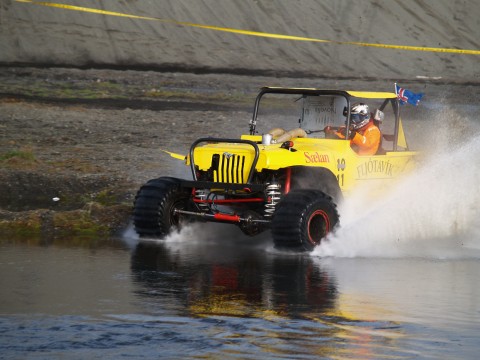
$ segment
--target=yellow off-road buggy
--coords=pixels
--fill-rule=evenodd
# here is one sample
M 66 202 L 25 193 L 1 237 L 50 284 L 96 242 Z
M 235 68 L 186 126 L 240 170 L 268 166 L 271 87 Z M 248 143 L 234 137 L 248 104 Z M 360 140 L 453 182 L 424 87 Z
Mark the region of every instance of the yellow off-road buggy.
M 237 224 L 245 234 L 254 235 L 270 228 L 276 248 L 310 251 L 339 224 L 337 204 L 359 185 L 366 182 L 380 186 L 386 185 L 414 166 L 416 153 L 408 150 L 399 112 L 400 108 L 396 93 L 328 90 L 305 88 L 288 88 L 264 87 L 257 96 L 248 133 L 238 139 L 224 138 L 201 138 L 193 143 L 187 155 L 168 154 L 185 162 L 191 169 L 192 179 L 161 177 L 149 181 L 139 189 L 135 201 L 133 215 L 135 230 L 140 236 L 163 237 L 190 219 Z M 359 156 L 351 149 L 349 140 L 326 138 L 323 130 L 327 125 L 349 129 L 350 105 L 355 102 L 363 102 L 369 105 L 383 135 L 381 149 L 374 156 Z

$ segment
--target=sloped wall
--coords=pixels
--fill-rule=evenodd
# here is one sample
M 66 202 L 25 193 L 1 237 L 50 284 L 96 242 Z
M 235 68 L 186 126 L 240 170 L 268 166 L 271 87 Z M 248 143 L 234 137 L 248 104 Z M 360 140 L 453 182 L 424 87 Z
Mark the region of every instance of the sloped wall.
M 68 10 L 12 0 L 2 0 L 0 7 L 0 64 L 21 64 L 87 66 L 114 66 L 141 67 L 176 70 L 185 69 L 261 74 L 280 74 L 363 78 L 414 79 L 418 77 L 437 77 L 457 81 L 480 82 L 480 56 L 377 48 L 343 44 L 286 40 L 250 36 L 180 25 L 170 22 L 121 17 Z M 402 1 L 298 0 L 279 1 L 269 0 L 181 0 L 170 1 L 126 0 L 113 1 L 108 0 L 59 0 L 61 3 L 128 14 L 216 26 L 345 42 L 357 42 L 480 50 L 480 3 L 475 0 L 406 0 Z

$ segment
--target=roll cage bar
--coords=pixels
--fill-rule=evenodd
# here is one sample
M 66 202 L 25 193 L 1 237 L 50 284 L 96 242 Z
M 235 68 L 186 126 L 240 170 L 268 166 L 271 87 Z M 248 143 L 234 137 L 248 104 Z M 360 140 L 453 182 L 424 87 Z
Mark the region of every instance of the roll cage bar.
M 311 88 L 292 88 L 270 87 L 262 87 L 255 101 L 253 115 L 249 123 L 249 131 L 250 135 L 255 135 L 256 133 L 257 118 L 261 99 L 266 93 L 275 94 L 289 94 L 305 96 L 319 96 L 323 95 L 340 96 L 345 97 L 347 104 L 347 132 L 346 137 L 348 137 L 350 130 L 350 99 L 363 95 L 368 98 L 377 99 L 385 99 L 379 109 L 382 112 L 388 104 L 391 103 L 395 118 L 395 125 L 393 137 L 393 151 L 397 151 L 398 145 L 398 136 L 400 123 L 399 102 L 395 94 L 391 93 L 352 92 L 341 90 L 326 90 Z

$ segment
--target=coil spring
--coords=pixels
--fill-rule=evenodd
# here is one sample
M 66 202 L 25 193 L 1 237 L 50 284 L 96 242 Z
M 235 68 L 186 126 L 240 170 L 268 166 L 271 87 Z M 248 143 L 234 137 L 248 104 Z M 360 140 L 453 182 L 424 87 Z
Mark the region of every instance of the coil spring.
M 205 189 L 196 189 L 195 192 L 195 199 L 202 201 L 203 202 L 200 202 L 196 203 L 198 207 L 201 211 L 208 211 L 209 209 L 209 205 L 206 201 L 208 198 L 208 191 Z
M 265 204 L 265 217 L 271 217 L 275 211 L 276 206 L 280 200 L 281 198 L 281 185 L 277 183 L 267 184 L 266 189 L 267 201 Z

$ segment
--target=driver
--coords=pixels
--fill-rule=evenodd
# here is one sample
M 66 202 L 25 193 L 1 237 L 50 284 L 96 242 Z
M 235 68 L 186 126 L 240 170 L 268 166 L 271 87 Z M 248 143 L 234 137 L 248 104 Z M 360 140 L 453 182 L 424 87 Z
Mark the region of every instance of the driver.
M 375 125 L 374 120 L 369 111 L 368 105 L 361 103 L 356 103 L 351 106 L 350 113 L 350 127 L 349 138 L 352 149 L 360 155 L 375 155 L 380 146 L 381 138 L 381 133 L 378 127 Z M 344 126 L 336 130 L 330 126 L 326 126 L 324 130 L 327 138 L 334 138 L 345 139 L 346 127 Z

